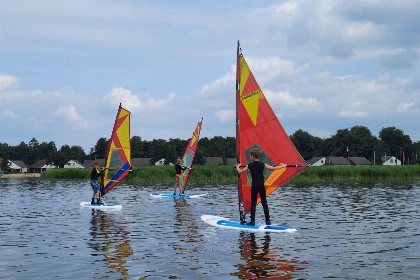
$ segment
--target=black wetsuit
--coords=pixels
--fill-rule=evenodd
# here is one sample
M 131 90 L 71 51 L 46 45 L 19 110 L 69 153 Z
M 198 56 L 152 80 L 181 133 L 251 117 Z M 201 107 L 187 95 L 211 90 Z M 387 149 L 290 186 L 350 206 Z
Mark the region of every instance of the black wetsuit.
M 264 176 L 263 174 L 265 166 L 263 162 L 258 161 L 254 161 L 248 165 L 248 169 L 250 170 L 252 179 L 251 198 L 251 215 L 250 217 L 252 222 L 255 221 L 255 217 L 257 197 L 259 193 L 261 199 L 261 203 L 263 207 L 266 221 L 270 219 L 268 206 L 266 196 L 266 190 L 264 184 Z

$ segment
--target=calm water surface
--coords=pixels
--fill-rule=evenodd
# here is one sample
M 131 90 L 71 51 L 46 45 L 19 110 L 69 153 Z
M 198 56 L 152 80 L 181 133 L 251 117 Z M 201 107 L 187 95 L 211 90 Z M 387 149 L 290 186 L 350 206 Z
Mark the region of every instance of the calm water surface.
M 91 189 L 88 182 L 78 181 L 31 179 L 0 179 L 0 279 L 261 279 L 420 279 L 420 182 L 397 184 L 366 183 L 352 184 L 324 184 L 305 186 L 286 185 L 268 198 L 273 223 L 285 223 L 298 229 L 297 233 L 253 233 L 210 227 L 200 220 L 200 215 L 208 214 L 237 218 L 237 200 L 236 187 L 232 185 L 190 186 L 188 193 L 211 192 L 209 196 L 199 199 L 150 198 L 150 193 L 158 191 L 168 193 L 172 192 L 172 185 L 120 185 L 107 194 L 105 201 L 121 203 L 124 208 L 120 211 L 104 211 L 80 208 L 79 202 L 91 200 Z M 263 220 L 262 206 L 257 206 L 257 219 Z

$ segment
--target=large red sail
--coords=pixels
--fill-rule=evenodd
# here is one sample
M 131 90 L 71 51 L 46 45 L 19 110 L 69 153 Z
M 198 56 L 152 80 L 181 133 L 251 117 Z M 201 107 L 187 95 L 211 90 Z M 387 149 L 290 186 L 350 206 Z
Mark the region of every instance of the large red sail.
M 236 99 L 236 129 L 237 151 L 238 161 L 243 165 L 251 163 L 250 154 L 250 150 L 256 147 L 260 149 L 262 153 L 259 160 L 270 165 L 277 165 L 284 164 L 299 166 L 297 167 L 288 167 L 273 171 L 265 170 L 265 184 L 267 195 L 269 195 L 280 186 L 295 176 L 306 168 L 306 163 L 295 147 L 277 118 L 260 88 L 245 60 L 241 52 L 238 41 L 237 58 L 237 76 Z M 244 220 L 245 214 L 250 212 L 251 204 L 251 176 L 249 172 L 244 172 L 238 179 L 238 187 L 239 205 L 241 220 Z M 256 204 L 260 202 L 259 196 Z
M 183 167 L 184 166 L 189 168 L 183 171 L 182 182 L 181 180 L 184 190 L 187 185 L 187 184 L 191 171 L 192 164 L 195 156 L 198 145 L 199 138 L 203 119 L 197 124 L 197 126 L 192 136 L 182 159 L 183 163 Z

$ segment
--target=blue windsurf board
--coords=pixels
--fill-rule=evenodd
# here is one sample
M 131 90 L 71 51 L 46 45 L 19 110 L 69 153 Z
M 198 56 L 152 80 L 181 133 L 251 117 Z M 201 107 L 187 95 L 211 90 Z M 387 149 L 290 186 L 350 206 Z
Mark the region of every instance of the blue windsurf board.
M 223 228 L 242 230 L 257 232 L 285 232 L 289 233 L 298 231 L 294 228 L 286 225 L 272 224 L 274 225 L 267 225 L 264 223 L 256 222 L 254 226 L 248 225 L 240 221 L 240 219 L 233 219 L 210 215 L 202 215 L 201 218 L 204 222 L 212 226 Z
M 199 194 L 189 194 L 191 195 L 185 194 L 184 195 L 176 194 L 177 195 L 172 194 L 154 193 L 153 193 L 149 195 L 153 197 L 170 198 L 199 198 L 204 196 L 208 194 L 209 193 Z

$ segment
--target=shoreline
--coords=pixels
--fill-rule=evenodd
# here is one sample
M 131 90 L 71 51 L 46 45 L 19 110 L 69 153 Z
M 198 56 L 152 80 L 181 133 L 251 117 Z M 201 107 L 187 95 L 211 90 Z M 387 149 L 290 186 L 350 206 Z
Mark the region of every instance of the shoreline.
M 41 174 L 39 173 L 13 173 L 11 174 L 5 174 L 1 176 L 0 177 L 1 178 L 40 178 L 41 176 Z

